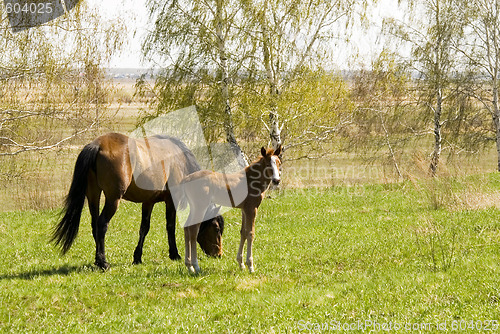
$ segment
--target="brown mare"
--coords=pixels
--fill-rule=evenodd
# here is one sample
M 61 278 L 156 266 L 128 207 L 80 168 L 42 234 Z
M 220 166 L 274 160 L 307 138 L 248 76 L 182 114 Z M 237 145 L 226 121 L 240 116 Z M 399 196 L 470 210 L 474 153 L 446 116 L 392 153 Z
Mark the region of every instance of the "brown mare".
M 243 261 L 243 248 L 246 240 L 247 244 L 246 263 L 250 272 L 254 272 L 254 266 L 252 252 L 252 245 L 255 234 L 255 219 L 258 208 L 262 201 L 264 194 L 271 182 L 276 185 L 280 183 L 280 161 L 278 157 L 281 151 L 281 145 L 277 150 L 261 148 L 261 157 L 238 173 L 226 174 L 203 170 L 191 174 L 184 179 L 181 186 L 190 207 L 190 212 L 184 228 L 185 236 L 185 263 L 190 273 L 198 273 L 200 270 L 197 259 L 196 244 L 196 239 L 204 213 L 211 203 L 242 209 L 242 223 L 240 244 L 237 255 L 237 260 L 241 268 L 245 268 Z
M 87 197 L 92 223 L 92 231 L 96 246 L 95 264 L 102 269 L 110 268 L 105 256 L 105 236 L 109 222 L 115 213 L 121 199 L 142 203 L 142 216 L 139 241 L 134 253 L 134 264 L 142 263 L 142 251 L 145 238 L 150 228 L 150 219 L 153 206 L 158 202 L 164 202 L 166 206 L 166 224 L 169 246 L 169 258 L 180 259 L 175 240 L 176 208 L 179 204 L 174 202 L 167 184 L 177 184 L 187 175 L 201 169 L 191 151 L 180 140 L 170 137 L 156 136 L 140 140 L 136 140 L 121 134 L 111 133 L 99 137 L 84 147 L 77 159 L 70 189 L 66 199 L 63 218 L 55 228 L 52 241 L 61 246 L 63 255 L 69 250 L 78 233 L 82 208 Z M 214 218 L 203 221 L 198 240 L 201 247 L 210 256 L 220 256 L 222 252 L 222 235 L 224 224 L 222 216 L 218 215 L 218 209 L 212 204 L 206 215 Z M 161 160 L 161 168 L 147 168 L 139 175 L 133 171 L 140 167 L 142 163 L 147 166 L 148 159 Z M 99 215 L 99 208 L 101 193 L 105 194 L 105 203 L 102 211 Z M 151 157 L 151 151 L 156 157 Z M 158 188 L 158 181 L 162 183 Z M 150 187 L 143 185 L 154 185 Z

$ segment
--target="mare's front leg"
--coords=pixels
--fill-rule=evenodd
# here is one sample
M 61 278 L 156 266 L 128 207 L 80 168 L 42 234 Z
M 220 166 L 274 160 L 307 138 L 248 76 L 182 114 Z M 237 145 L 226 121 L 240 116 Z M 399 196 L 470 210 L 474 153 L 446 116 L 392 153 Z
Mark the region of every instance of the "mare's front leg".
M 181 258 L 179 254 L 176 242 L 175 234 L 176 226 L 176 209 L 171 196 L 170 195 L 166 201 L 165 199 L 166 209 L 166 228 L 168 237 L 169 251 L 169 258 L 172 260 L 180 260 Z
M 134 252 L 134 259 L 133 264 L 142 264 L 142 259 L 143 247 L 145 239 L 150 229 L 150 224 L 151 214 L 155 203 L 142 203 L 142 213 L 141 224 L 139 234 L 139 239 L 138 243 Z
M 242 227 L 240 233 L 240 243 L 237 256 L 237 261 L 239 264 L 241 269 L 244 269 L 246 264 L 250 273 L 255 273 L 254 264 L 252 250 L 252 246 L 255 235 L 255 219 L 257 211 L 257 207 L 243 207 L 242 210 Z M 243 262 L 243 249 L 246 240 L 247 246 L 247 251 L 245 264 Z
M 107 231 L 109 222 L 115 213 L 118 207 L 119 199 L 109 200 L 106 197 L 106 202 L 97 222 L 95 237 L 96 237 L 96 248 L 95 265 L 104 270 L 109 269 L 109 263 L 106 262 L 105 251 L 105 235 Z

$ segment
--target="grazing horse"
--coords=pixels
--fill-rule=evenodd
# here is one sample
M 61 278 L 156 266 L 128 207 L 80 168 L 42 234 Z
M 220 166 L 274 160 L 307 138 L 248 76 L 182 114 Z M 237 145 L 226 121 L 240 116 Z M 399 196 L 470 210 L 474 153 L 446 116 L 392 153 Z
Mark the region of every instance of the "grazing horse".
M 275 150 L 262 148 L 260 157 L 250 165 L 239 172 L 232 174 L 227 174 L 204 170 L 193 173 L 186 177 L 181 184 L 182 191 L 190 206 L 190 212 L 184 228 L 185 236 L 185 263 L 190 273 L 198 273 L 200 270 L 197 259 L 196 246 L 196 238 L 205 212 L 211 203 L 242 209 L 242 223 L 240 244 L 237 255 L 237 260 L 241 268 L 245 268 L 243 261 L 243 251 L 245 240 L 247 244 L 246 263 L 250 272 L 254 272 L 254 265 L 252 253 L 252 245 L 255 233 L 255 219 L 258 208 L 270 183 L 277 185 L 280 181 L 280 163 L 279 155 L 281 151 L 281 146 Z
M 102 269 L 110 268 L 105 256 L 105 237 L 109 222 L 115 213 L 121 199 L 142 203 L 142 216 L 139 240 L 134 253 L 134 264 L 142 263 L 142 251 L 145 238 L 150 228 L 150 219 L 153 206 L 158 202 L 164 202 L 166 206 L 166 224 L 169 246 L 169 257 L 174 260 L 180 259 L 175 241 L 176 207 L 182 204 L 174 202 L 169 186 L 180 183 L 184 177 L 201 169 L 191 151 L 179 139 L 163 136 L 155 136 L 141 140 L 115 133 L 111 133 L 99 137 L 84 147 L 77 159 L 70 189 L 66 198 L 63 218 L 54 229 L 52 241 L 61 246 L 63 255 L 69 250 L 78 233 L 82 209 L 87 197 L 92 223 L 92 231 L 96 246 L 95 264 Z M 205 220 L 198 241 L 203 250 L 210 256 L 220 256 L 222 252 L 222 235 L 224 224 L 222 216 L 218 215 L 218 208 L 212 204 L 207 211 L 207 217 L 214 218 Z M 99 214 L 101 192 L 106 196 L 103 211 Z M 155 165 L 151 166 L 152 161 L 160 162 Z

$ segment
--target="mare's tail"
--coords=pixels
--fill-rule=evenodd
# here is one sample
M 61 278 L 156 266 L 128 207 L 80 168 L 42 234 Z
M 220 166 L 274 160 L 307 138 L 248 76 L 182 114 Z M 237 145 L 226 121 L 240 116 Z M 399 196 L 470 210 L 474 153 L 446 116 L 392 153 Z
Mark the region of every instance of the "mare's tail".
M 62 254 L 65 254 L 71 247 L 78 233 L 81 215 L 85 201 L 88 179 L 88 173 L 90 168 L 94 168 L 97 155 L 99 151 L 99 146 L 97 142 L 93 142 L 88 144 L 83 148 L 78 157 L 76 162 L 72 181 L 69 192 L 65 200 L 64 215 L 62 219 L 54 229 L 51 241 L 57 246 L 61 247 Z

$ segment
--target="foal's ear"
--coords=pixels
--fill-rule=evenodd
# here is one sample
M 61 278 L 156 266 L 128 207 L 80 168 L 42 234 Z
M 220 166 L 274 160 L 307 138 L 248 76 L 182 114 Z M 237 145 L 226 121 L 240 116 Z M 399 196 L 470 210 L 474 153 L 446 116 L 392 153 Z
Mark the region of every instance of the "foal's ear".
M 274 155 L 279 156 L 281 153 L 282 149 L 282 145 L 280 144 L 273 154 Z
M 267 152 L 265 148 L 263 146 L 261 149 L 261 153 L 264 158 L 267 154 Z

